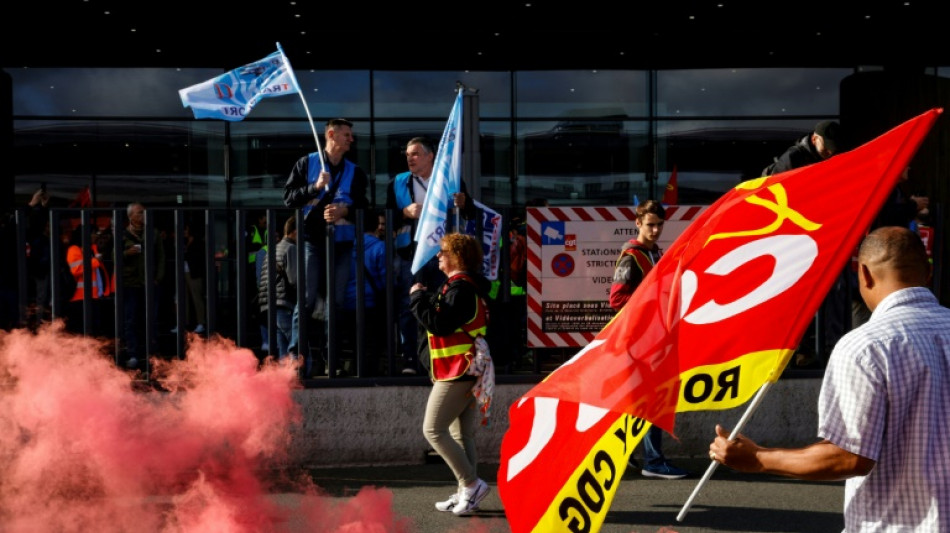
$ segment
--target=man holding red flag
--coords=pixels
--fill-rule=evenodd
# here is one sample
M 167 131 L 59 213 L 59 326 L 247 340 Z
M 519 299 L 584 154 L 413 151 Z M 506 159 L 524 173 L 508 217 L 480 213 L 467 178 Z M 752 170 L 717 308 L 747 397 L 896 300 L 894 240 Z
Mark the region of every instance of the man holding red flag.
M 709 458 L 736 470 L 768 473 L 809 480 L 846 480 L 844 509 L 845 531 L 950 531 L 950 435 L 943 430 L 950 415 L 950 389 L 946 386 L 950 370 L 950 309 L 941 306 L 927 286 L 932 272 L 926 250 L 918 235 L 907 227 L 889 226 L 872 231 L 861 245 L 859 253 L 859 290 L 872 315 L 867 323 L 845 335 L 832 351 L 820 394 L 818 434 L 823 440 L 801 449 L 765 449 L 741 434 L 730 442 L 727 431 L 717 425 L 717 436 L 710 446 Z
M 652 423 L 672 433 L 677 412 L 733 409 L 764 393 L 782 374 L 809 322 L 895 183 L 942 111 L 935 108 L 860 146 L 815 164 L 740 183 L 709 207 L 668 248 L 625 305 L 592 342 L 510 406 L 508 428 L 501 447 L 497 486 L 513 533 L 575 530 L 596 533 L 605 521 L 631 451 Z M 932 480 L 936 469 L 948 472 L 946 459 L 934 463 L 930 457 L 905 458 Z M 945 409 L 937 413 L 925 433 L 942 433 L 935 442 L 943 442 Z M 825 201 L 830 194 L 851 199 L 838 209 L 828 210 Z M 944 365 L 933 378 L 945 380 L 950 373 Z M 934 490 L 942 499 L 949 484 L 941 477 L 944 488 Z M 918 433 L 904 431 L 904 439 L 916 438 Z M 937 508 L 929 517 L 938 521 Z

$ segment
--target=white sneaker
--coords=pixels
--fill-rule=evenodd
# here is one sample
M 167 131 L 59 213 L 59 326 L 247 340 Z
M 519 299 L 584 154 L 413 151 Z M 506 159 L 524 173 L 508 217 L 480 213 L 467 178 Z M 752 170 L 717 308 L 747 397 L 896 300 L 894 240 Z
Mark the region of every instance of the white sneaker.
M 454 506 L 458 504 L 459 500 L 459 492 L 457 491 L 450 496 L 447 500 L 438 502 L 435 503 L 435 507 L 438 511 L 447 512 L 452 510 Z
M 457 516 L 461 516 L 469 514 L 478 509 L 481 501 L 486 497 L 490 490 L 489 485 L 479 478 L 472 488 L 462 488 L 458 503 L 452 508 L 452 512 Z

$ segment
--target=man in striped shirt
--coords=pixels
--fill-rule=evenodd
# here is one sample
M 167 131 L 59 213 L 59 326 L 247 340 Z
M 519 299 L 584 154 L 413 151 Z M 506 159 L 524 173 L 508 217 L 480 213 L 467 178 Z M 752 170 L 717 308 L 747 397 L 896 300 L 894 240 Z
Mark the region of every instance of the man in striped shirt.
M 918 235 L 906 227 L 888 226 L 871 231 L 862 244 L 858 256 L 859 291 L 872 314 L 868 322 L 846 334 L 836 345 L 830 357 L 819 398 L 819 442 L 800 449 L 761 448 L 743 435 L 728 442 L 728 431 L 717 425 L 717 436 L 710 446 L 710 458 L 737 470 L 769 473 L 810 480 L 845 480 L 844 518 L 846 532 L 927 532 L 950 531 L 950 309 L 941 306 L 927 285 L 932 272 L 924 246 Z

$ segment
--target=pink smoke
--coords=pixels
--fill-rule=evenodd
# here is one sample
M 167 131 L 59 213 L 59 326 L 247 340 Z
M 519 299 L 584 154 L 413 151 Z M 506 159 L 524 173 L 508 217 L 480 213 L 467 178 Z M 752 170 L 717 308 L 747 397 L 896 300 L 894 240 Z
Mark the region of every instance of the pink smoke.
M 185 360 L 153 360 L 153 378 L 160 386 L 142 391 L 144 382 L 115 366 L 102 341 L 67 334 L 59 321 L 34 334 L 26 330 L 0 331 L 0 486 L 0 530 L 11 532 L 124 532 L 231 533 L 285 531 L 375 533 L 406 533 L 409 521 L 394 515 L 391 490 L 365 487 L 355 497 L 339 501 L 323 496 L 304 471 L 297 472 L 286 463 L 292 427 L 301 421 L 301 413 L 291 394 L 299 385 L 295 366 L 268 361 L 262 367 L 253 353 L 219 337 L 207 341 L 191 335 Z M 273 498 L 273 491 L 288 492 L 298 495 L 293 504 Z

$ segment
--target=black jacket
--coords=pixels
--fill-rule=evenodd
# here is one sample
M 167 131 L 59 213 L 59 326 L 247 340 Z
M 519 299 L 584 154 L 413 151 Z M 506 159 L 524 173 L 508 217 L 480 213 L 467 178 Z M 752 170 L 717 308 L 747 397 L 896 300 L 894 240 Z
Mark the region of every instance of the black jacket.
M 812 134 L 808 134 L 797 141 L 794 145 L 790 147 L 770 165 L 763 172 L 763 176 L 767 176 L 776 174 L 822 161 L 823 159 L 818 152 L 811 139 Z

